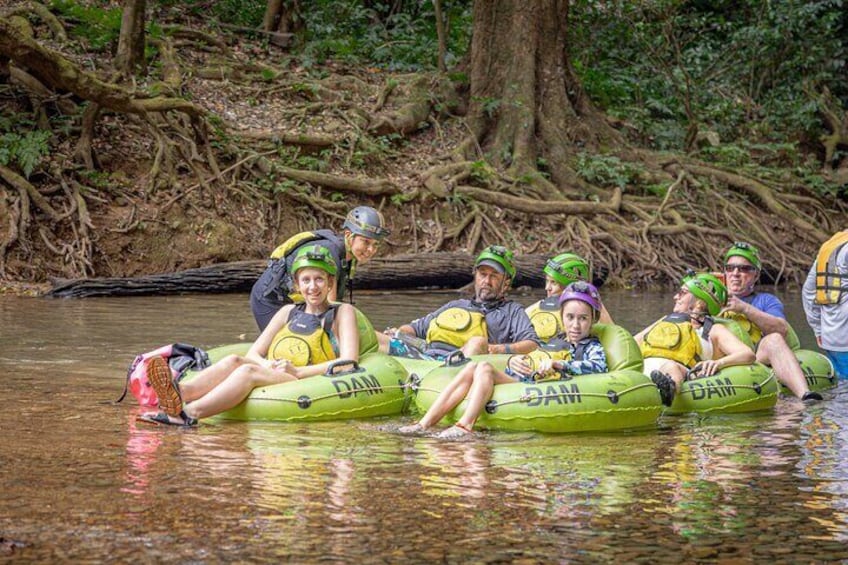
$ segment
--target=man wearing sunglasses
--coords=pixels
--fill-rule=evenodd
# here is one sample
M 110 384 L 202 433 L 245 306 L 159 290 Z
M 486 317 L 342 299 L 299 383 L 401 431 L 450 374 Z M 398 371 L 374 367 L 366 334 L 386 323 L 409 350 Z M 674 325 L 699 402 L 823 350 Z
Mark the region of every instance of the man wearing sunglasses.
M 250 295 L 251 308 L 260 331 L 264 330 L 278 310 L 287 304 L 304 301 L 294 289 L 291 267 L 299 250 L 308 246 L 320 245 L 330 251 L 337 268 L 336 285 L 331 289 L 329 300 L 334 302 L 342 299 L 347 287 L 352 304 L 352 281 L 356 265 L 371 260 L 377 252 L 380 241 L 389 235 L 383 216 L 378 210 L 367 206 L 359 206 L 350 211 L 346 217 L 341 234 L 325 229 L 298 233 L 287 240 L 273 251 L 267 268 L 253 286 Z
M 512 252 L 501 246 L 493 245 L 488 247 L 477 257 L 473 271 L 475 296 L 471 299 L 465 298 L 451 301 L 438 309 L 397 329 L 390 328 L 383 335 L 378 334 L 381 350 L 394 355 L 413 356 L 423 353 L 426 358 L 443 359 L 453 351 L 460 350 L 467 356 L 479 354 L 524 354 L 536 349 L 538 345 L 538 338 L 529 318 L 520 304 L 505 298 L 517 273 Z M 423 352 L 409 351 L 410 340 L 406 336 L 417 337 Z
M 794 395 L 803 400 L 822 400 L 821 394 L 809 390 L 804 374 L 798 361 L 787 342 L 786 336 L 790 329 L 784 311 L 784 307 L 779 298 L 772 294 L 754 290 L 762 265 L 757 247 L 745 242 L 736 242 L 726 251 L 724 270 L 726 285 L 730 296 L 721 316 L 737 320 L 750 335 L 755 347 L 757 361 L 772 367 L 778 380 L 788 387 Z
M 802 300 L 807 320 L 815 335 L 818 344 L 830 360 L 840 379 L 848 379 L 848 229 L 836 234 L 821 246 L 803 287 Z

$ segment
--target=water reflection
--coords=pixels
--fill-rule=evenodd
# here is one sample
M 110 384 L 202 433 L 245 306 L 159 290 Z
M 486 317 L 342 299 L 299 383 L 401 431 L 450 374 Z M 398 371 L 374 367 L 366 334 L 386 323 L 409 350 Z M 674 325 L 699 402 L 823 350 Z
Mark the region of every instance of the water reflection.
M 127 365 L 135 354 L 175 340 L 206 346 L 254 338 L 245 296 L 185 297 L 64 301 L 0 297 L 0 373 L 8 408 L 0 413 L 0 539 L 15 540 L 14 555 L 24 561 L 146 561 L 150 562 L 313 561 L 529 561 L 821 561 L 847 558 L 848 508 L 846 382 L 829 394 L 829 401 L 809 406 L 793 399 L 781 399 L 774 411 L 736 416 L 687 416 L 664 419 L 658 429 L 634 433 L 577 435 L 482 433 L 470 441 L 446 443 L 429 437 L 409 438 L 393 434 L 398 419 L 312 424 L 212 422 L 193 430 L 163 429 L 136 424 L 137 406 L 110 404 L 122 389 Z M 445 302 L 452 295 L 404 295 L 360 293 L 356 299 L 378 327 L 410 319 Z M 635 330 L 656 318 L 664 297 L 627 292 L 605 296 L 618 321 Z M 0 543 L 0 558 L 5 557 L 11 545 Z M 537 296 L 520 296 L 527 304 Z

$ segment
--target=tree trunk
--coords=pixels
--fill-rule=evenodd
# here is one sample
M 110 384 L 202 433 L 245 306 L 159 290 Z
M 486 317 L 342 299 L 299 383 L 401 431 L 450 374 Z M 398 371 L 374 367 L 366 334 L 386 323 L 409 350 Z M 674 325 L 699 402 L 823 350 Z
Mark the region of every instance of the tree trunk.
M 474 0 L 470 79 L 471 97 L 469 119 L 480 146 L 491 162 L 516 177 L 537 171 L 538 163 L 544 161 L 554 183 L 561 187 L 573 185 L 577 179 L 570 167 L 571 158 L 582 146 L 588 150 L 619 139 L 618 135 L 589 103 L 569 63 L 567 35 L 569 4 L 567 0 Z
M 145 43 L 146 0 L 125 0 L 122 15 L 122 21 L 117 51 L 114 65 L 123 73 L 128 76 L 133 74 L 138 69 L 146 72 Z
M 297 0 L 268 0 L 263 20 L 263 30 L 268 32 L 297 35 L 304 31 L 304 21 L 301 15 L 299 1 Z M 288 42 L 280 47 L 288 47 Z
M 266 267 L 267 262 L 258 260 L 226 263 L 171 273 L 130 278 L 107 278 L 66 280 L 62 279 L 52 280 L 53 287 L 46 295 L 59 298 L 78 298 L 100 296 L 165 295 L 171 294 L 248 292 Z M 434 253 L 430 254 L 407 254 L 375 259 L 357 269 L 355 275 L 354 292 L 358 289 L 381 289 L 386 290 L 428 288 L 459 288 L 472 282 L 473 256 L 463 253 Z M 518 274 L 513 286 L 531 286 L 540 288 L 545 284 L 542 272 L 546 259 L 544 255 L 526 255 L 515 258 Z M 595 279 L 595 283 L 599 286 L 603 283 L 603 279 Z
M 440 72 L 446 72 L 447 69 L 445 61 L 446 51 L 446 45 L 447 41 L 444 17 L 440 0 L 433 0 L 438 41 L 438 68 Z

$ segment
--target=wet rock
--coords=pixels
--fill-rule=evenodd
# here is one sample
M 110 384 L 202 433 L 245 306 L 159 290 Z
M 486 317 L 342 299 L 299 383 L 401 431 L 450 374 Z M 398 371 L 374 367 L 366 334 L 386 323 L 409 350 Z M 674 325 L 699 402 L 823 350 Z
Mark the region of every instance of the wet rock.
M 0 537 L 0 554 L 12 554 L 17 550 L 26 547 L 27 543 L 26 545 L 24 542 L 8 539 L 4 537 Z

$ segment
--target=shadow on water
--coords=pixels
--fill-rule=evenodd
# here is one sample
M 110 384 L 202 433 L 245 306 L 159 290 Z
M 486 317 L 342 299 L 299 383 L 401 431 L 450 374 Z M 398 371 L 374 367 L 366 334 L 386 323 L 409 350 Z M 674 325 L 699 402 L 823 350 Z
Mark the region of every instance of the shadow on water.
M 135 354 L 175 340 L 208 346 L 255 337 L 244 296 L 185 297 L 62 301 L 0 297 L 0 370 L 7 407 L 0 415 L 0 555 L 31 561 L 116 561 L 177 562 L 260 561 L 330 562 L 513 561 L 546 562 L 742 560 L 813 561 L 848 558 L 848 502 L 846 383 L 827 394 L 828 401 L 810 406 L 783 398 L 773 412 L 740 415 L 664 417 L 652 430 L 604 434 L 549 435 L 526 433 L 478 433 L 471 441 L 443 442 L 431 437 L 404 438 L 393 431 L 410 418 L 311 424 L 209 422 L 193 430 L 163 429 L 136 423 L 137 406 L 109 402 L 119 395 L 127 364 Z M 364 292 L 356 298 L 378 328 L 410 319 L 451 298 L 450 294 L 391 295 Z M 634 331 L 657 317 L 667 296 L 612 293 L 606 301 L 623 326 Z

